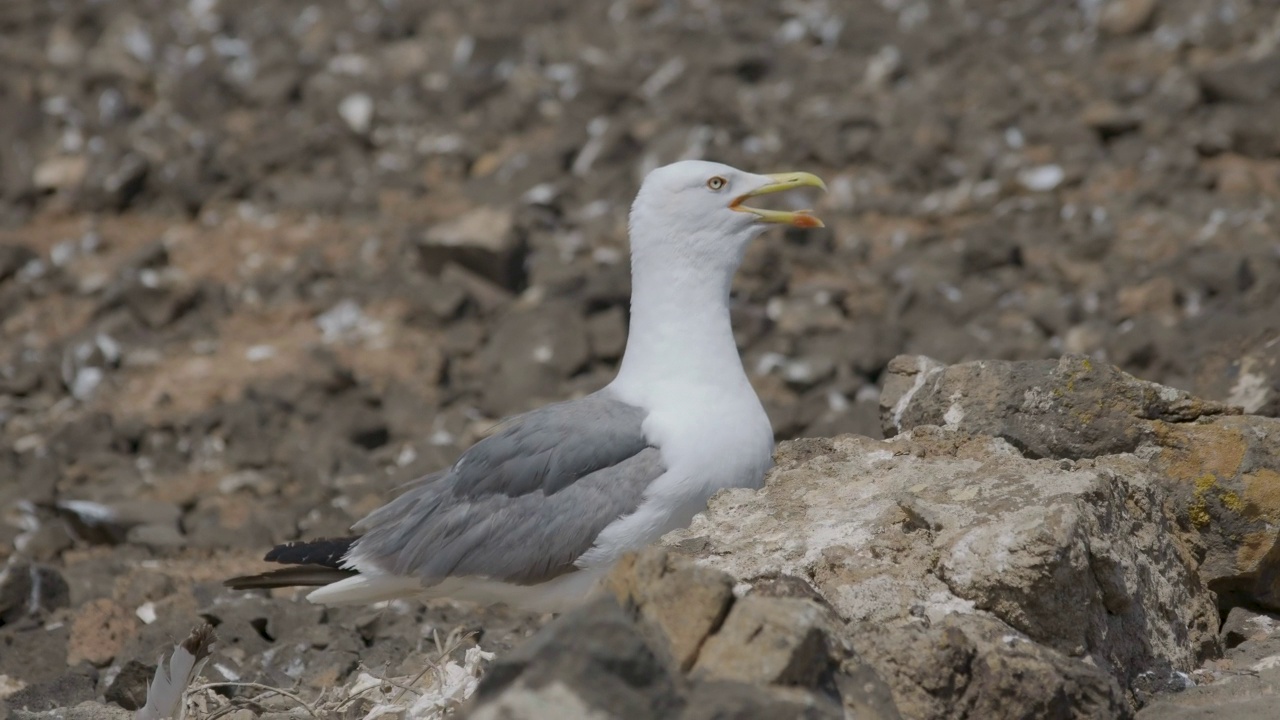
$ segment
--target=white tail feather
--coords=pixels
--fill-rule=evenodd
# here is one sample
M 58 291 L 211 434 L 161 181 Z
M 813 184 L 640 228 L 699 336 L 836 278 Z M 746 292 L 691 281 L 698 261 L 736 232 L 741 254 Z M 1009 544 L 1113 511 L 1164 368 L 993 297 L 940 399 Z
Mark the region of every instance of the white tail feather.
M 306 598 L 312 603 L 331 606 L 366 604 L 421 595 L 424 591 L 421 581 L 415 578 L 372 575 L 356 575 L 321 587 L 309 593 Z

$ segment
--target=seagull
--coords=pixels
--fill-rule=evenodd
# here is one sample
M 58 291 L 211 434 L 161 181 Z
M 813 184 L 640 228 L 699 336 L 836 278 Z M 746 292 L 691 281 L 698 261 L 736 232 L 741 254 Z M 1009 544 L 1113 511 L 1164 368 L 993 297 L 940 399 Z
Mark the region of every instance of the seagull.
M 584 397 L 552 404 L 502 420 L 494 432 L 464 451 L 453 465 L 411 482 L 403 492 L 353 525 L 353 537 L 300 541 L 274 547 L 264 559 L 288 567 L 225 581 L 230 588 L 315 587 L 306 598 L 326 606 L 362 604 L 413 597 L 507 606 L 535 612 L 562 612 L 591 598 L 618 559 L 689 523 L 714 493 L 725 488 L 760 488 L 773 461 L 774 438 L 770 422 L 744 370 L 731 328 L 729 302 L 732 280 L 751 241 L 771 226 L 824 227 L 811 212 L 764 209 L 744 204 L 754 197 L 804 187 L 826 188 L 821 178 L 806 172 L 755 174 L 708 161 L 680 161 L 651 170 L 644 178 L 629 215 L 632 287 L 629 335 L 618 372 L 608 385 Z

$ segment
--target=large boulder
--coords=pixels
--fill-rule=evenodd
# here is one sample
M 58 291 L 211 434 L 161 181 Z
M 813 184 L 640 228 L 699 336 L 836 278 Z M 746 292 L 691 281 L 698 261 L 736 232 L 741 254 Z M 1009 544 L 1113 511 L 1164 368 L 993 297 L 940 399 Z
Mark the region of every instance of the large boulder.
M 719 494 L 688 529 L 666 536 L 663 544 L 705 566 L 722 570 L 737 580 L 739 595 L 790 584 L 793 593 L 819 596 L 846 625 L 844 637 L 890 686 L 904 717 L 949 717 L 947 708 L 969 708 L 962 717 L 997 717 L 986 713 L 1003 706 L 1001 717 L 1105 717 L 1125 714 L 1138 675 L 1191 670 L 1219 650 L 1214 596 L 1199 579 L 1194 553 L 1183 541 L 1158 485 L 1134 466 L 1095 460 L 1028 459 L 1005 440 L 922 426 L 887 442 L 852 436 L 781 443 L 775 468 L 762 491 L 734 490 Z M 1009 705 L 1009 692 L 1028 676 L 1050 690 Z
M 982 361 L 946 366 L 924 357 L 897 357 L 890 364 L 881 399 L 882 427 L 887 436 L 926 425 L 1001 438 L 1033 457 L 1068 459 L 1096 458 L 1125 475 L 1142 474 L 1174 502 L 1177 526 L 1202 558 L 1200 575 L 1218 595 L 1224 611 L 1244 603 L 1280 611 L 1280 427 L 1280 419 L 1241 414 L 1238 408 L 1198 399 L 1182 391 L 1147 382 L 1083 356 L 1069 355 L 1057 360 L 1021 362 Z

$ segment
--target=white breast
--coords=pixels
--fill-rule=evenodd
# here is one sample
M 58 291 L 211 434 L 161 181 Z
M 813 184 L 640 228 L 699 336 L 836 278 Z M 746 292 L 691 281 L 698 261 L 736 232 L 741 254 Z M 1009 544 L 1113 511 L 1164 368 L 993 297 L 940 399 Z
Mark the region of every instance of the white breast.
M 759 488 L 772 461 L 773 441 L 772 428 L 755 393 L 747 386 L 745 391 L 726 393 L 723 389 L 692 386 L 663 388 L 660 396 L 651 395 L 637 402 L 654 403 L 643 427 L 647 439 L 661 450 L 667 471 L 650 485 L 638 510 L 606 527 L 592 548 L 576 562 L 583 568 L 611 564 L 626 552 L 648 545 L 672 530 L 687 526 L 695 514 L 705 509 L 708 498 L 721 489 L 733 487 Z

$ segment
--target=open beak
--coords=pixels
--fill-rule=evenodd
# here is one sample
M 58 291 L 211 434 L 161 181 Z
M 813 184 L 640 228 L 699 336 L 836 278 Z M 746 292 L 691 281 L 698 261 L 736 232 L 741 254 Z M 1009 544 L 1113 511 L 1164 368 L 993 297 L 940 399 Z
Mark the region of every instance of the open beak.
M 754 208 L 743 204 L 748 198 L 804 187 L 816 187 L 826 191 L 826 185 L 820 178 L 808 172 L 791 172 L 765 175 L 771 182 L 736 198 L 730 204 L 731 209 L 756 215 L 760 222 L 783 224 L 804 228 L 819 228 L 824 226 L 821 220 L 811 214 L 811 210 L 788 211 Z

